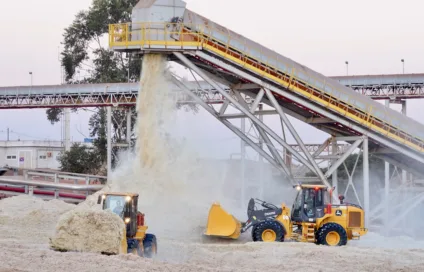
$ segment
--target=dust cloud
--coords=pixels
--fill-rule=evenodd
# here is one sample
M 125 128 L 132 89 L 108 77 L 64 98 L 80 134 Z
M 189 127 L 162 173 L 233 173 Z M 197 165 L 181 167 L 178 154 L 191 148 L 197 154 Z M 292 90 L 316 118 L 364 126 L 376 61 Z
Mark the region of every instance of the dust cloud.
M 177 110 L 176 106 L 178 98 L 171 90 L 170 74 L 167 66 L 166 57 L 162 55 L 145 55 L 143 59 L 143 66 L 140 83 L 141 92 L 137 104 L 137 120 L 135 133 L 137 137 L 135 153 L 123 153 L 110 181 L 110 190 L 114 191 L 131 192 L 139 193 L 139 209 L 146 214 L 146 223 L 149 227 L 149 231 L 155 234 L 162 239 L 187 239 L 201 242 L 206 225 L 210 205 L 218 200 L 228 212 L 240 215 L 240 220 L 246 220 L 247 199 L 241 206 L 237 198 L 241 187 L 240 172 L 228 171 L 231 167 L 228 162 L 198 159 L 195 152 L 188 144 L 181 140 L 173 137 L 173 132 Z

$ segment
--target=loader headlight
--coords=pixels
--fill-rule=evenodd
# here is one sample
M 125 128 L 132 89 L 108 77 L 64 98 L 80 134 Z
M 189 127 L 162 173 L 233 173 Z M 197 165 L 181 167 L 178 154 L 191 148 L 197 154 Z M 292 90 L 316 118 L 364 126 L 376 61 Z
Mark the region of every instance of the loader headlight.
M 124 222 L 127 224 L 129 223 L 131 219 L 129 218 L 125 218 Z
M 129 196 L 128 196 L 125 198 L 127 202 L 130 202 L 131 201 L 131 197 Z
M 301 190 L 301 186 L 299 185 L 297 185 L 296 188 L 296 190 L 300 191 Z

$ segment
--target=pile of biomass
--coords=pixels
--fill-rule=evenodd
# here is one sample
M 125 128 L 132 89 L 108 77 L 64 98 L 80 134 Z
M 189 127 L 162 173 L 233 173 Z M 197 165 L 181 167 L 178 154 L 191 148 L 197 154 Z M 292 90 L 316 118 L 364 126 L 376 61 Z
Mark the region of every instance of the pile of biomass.
M 109 211 L 97 210 L 84 210 L 76 209 L 62 215 L 57 223 L 55 235 L 50 241 L 50 246 L 56 250 L 99 253 L 118 254 L 125 253 L 121 251 L 121 241 L 126 238 L 124 230 L 125 226 L 123 220 L 117 215 Z

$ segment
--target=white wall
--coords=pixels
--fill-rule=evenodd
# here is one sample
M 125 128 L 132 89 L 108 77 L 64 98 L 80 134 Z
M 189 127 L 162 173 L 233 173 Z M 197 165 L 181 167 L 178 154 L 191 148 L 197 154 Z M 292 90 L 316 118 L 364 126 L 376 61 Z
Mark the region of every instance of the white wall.
M 63 149 L 61 146 L 61 142 L 27 141 L 2 141 L 0 144 L 0 167 L 7 165 L 12 167 L 35 168 L 40 168 L 59 169 L 60 165 L 57 159 L 59 154 Z M 20 158 L 24 160 L 20 162 Z
M 42 168 L 59 169 L 60 165 L 59 161 L 57 159 L 59 154 L 61 150 L 55 150 L 44 148 L 39 148 L 37 149 L 36 162 L 36 167 L 38 168 Z
M 15 148 L 6 148 L 0 147 L 0 150 L 2 150 L 3 156 L 0 157 L 1 166 L 2 165 L 6 165 L 16 167 L 20 166 L 19 165 L 19 150 Z

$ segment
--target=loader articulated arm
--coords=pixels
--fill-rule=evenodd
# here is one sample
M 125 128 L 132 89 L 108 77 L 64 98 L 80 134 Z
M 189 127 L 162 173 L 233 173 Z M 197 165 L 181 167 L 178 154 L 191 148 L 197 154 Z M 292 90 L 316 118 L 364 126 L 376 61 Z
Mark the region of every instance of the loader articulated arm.
M 259 222 L 266 221 L 264 220 L 274 219 L 279 215 L 282 213 L 282 209 L 270 203 L 268 203 L 259 199 L 255 199 L 251 198 L 248 205 L 247 216 L 248 214 L 248 219 L 246 222 L 242 223 L 241 233 L 245 232 L 246 231 L 252 226 Z M 256 204 L 262 205 L 263 209 L 257 209 Z

